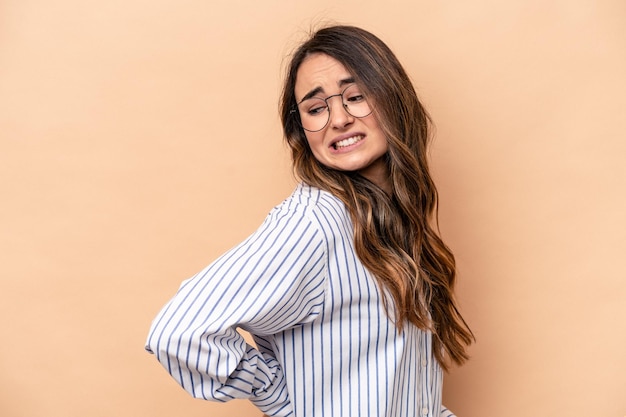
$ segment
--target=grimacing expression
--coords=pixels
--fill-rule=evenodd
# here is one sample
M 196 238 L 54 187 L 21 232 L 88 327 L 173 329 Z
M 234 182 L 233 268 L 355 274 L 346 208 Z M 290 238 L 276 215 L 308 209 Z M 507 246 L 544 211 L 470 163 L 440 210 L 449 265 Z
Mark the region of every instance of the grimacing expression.
M 315 53 L 304 59 L 297 71 L 295 87 L 295 97 L 307 141 L 314 156 L 321 164 L 336 170 L 357 172 L 382 187 L 381 181 L 387 180 L 387 168 L 383 157 L 388 149 L 387 139 L 375 115 L 371 110 L 373 104 L 366 101 L 354 79 L 342 63 L 325 54 Z

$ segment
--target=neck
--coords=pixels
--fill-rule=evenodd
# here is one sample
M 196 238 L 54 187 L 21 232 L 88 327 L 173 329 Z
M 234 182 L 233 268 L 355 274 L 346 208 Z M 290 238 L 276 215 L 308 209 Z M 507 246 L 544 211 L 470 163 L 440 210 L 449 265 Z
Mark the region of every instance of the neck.
M 376 161 L 364 169 L 359 171 L 359 174 L 375 184 L 385 191 L 388 195 L 392 195 L 392 186 L 389 173 L 388 167 L 383 156 Z

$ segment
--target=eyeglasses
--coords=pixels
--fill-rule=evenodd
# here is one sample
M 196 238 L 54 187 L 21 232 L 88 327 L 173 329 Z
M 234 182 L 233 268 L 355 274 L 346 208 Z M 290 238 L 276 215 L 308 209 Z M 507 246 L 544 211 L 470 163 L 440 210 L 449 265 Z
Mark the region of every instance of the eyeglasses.
M 306 98 L 297 104 L 297 110 L 299 114 L 299 121 L 303 129 L 312 132 L 316 132 L 325 128 L 330 119 L 330 107 L 328 100 L 334 97 L 341 97 L 343 107 L 347 113 L 356 118 L 363 118 L 371 114 L 372 110 L 366 98 L 359 88 L 356 84 L 351 84 L 340 93 L 323 98 L 318 97 Z M 296 113 L 295 108 L 290 113 Z

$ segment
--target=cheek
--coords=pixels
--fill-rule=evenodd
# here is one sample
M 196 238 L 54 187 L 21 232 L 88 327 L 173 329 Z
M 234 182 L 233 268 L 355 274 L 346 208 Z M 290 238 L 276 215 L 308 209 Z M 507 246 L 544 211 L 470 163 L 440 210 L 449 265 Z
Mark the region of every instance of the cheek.
M 306 132 L 305 134 L 308 145 L 312 152 L 317 156 L 323 145 L 323 135 L 318 132 Z
M 305 136 L 307 140 L 308 143 L 312 145 L 315 143 L 319 142 L 321 139 L 321 137 L 320 132 L 311 132 L 305 131 Z
M 380 150 L 384 150 L 386 153 L 388 149 L 388 141 L 387 137 L 385 133 L 379 124 L 376 118 L 372 118 L 368 124 L 368 128 L 373 132 L 377 142 L 377 146 L 376 147 Z

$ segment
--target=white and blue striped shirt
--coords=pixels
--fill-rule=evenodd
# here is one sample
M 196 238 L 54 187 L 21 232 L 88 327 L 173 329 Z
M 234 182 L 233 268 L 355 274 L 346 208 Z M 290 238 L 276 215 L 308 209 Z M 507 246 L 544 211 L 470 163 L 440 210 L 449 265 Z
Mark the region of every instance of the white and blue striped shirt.
M 184 282 L 177 293 L 153 320 L 146 346 L 184 389 L 197 398 L 220 401 L 241 398 L 249 399 L 262 411 L 271 416 L 314 417 L 448 417 L 454 415 L 441 405 L 442 371 L 432 352 L 432 335 L 407 323 L 400 333 L 385 311 L 380 290 L 374 278 L 356 256 L 353 244 L 353 227 L 349 215 L 341 201 L 329 193 L 301 183 L 289 198 L 272 210 L 260 228 L 243 242 L 222 256 L 194 277 Z M 253 335 L 257 348 L 250 346 L 238 332 L 239 327 Z

